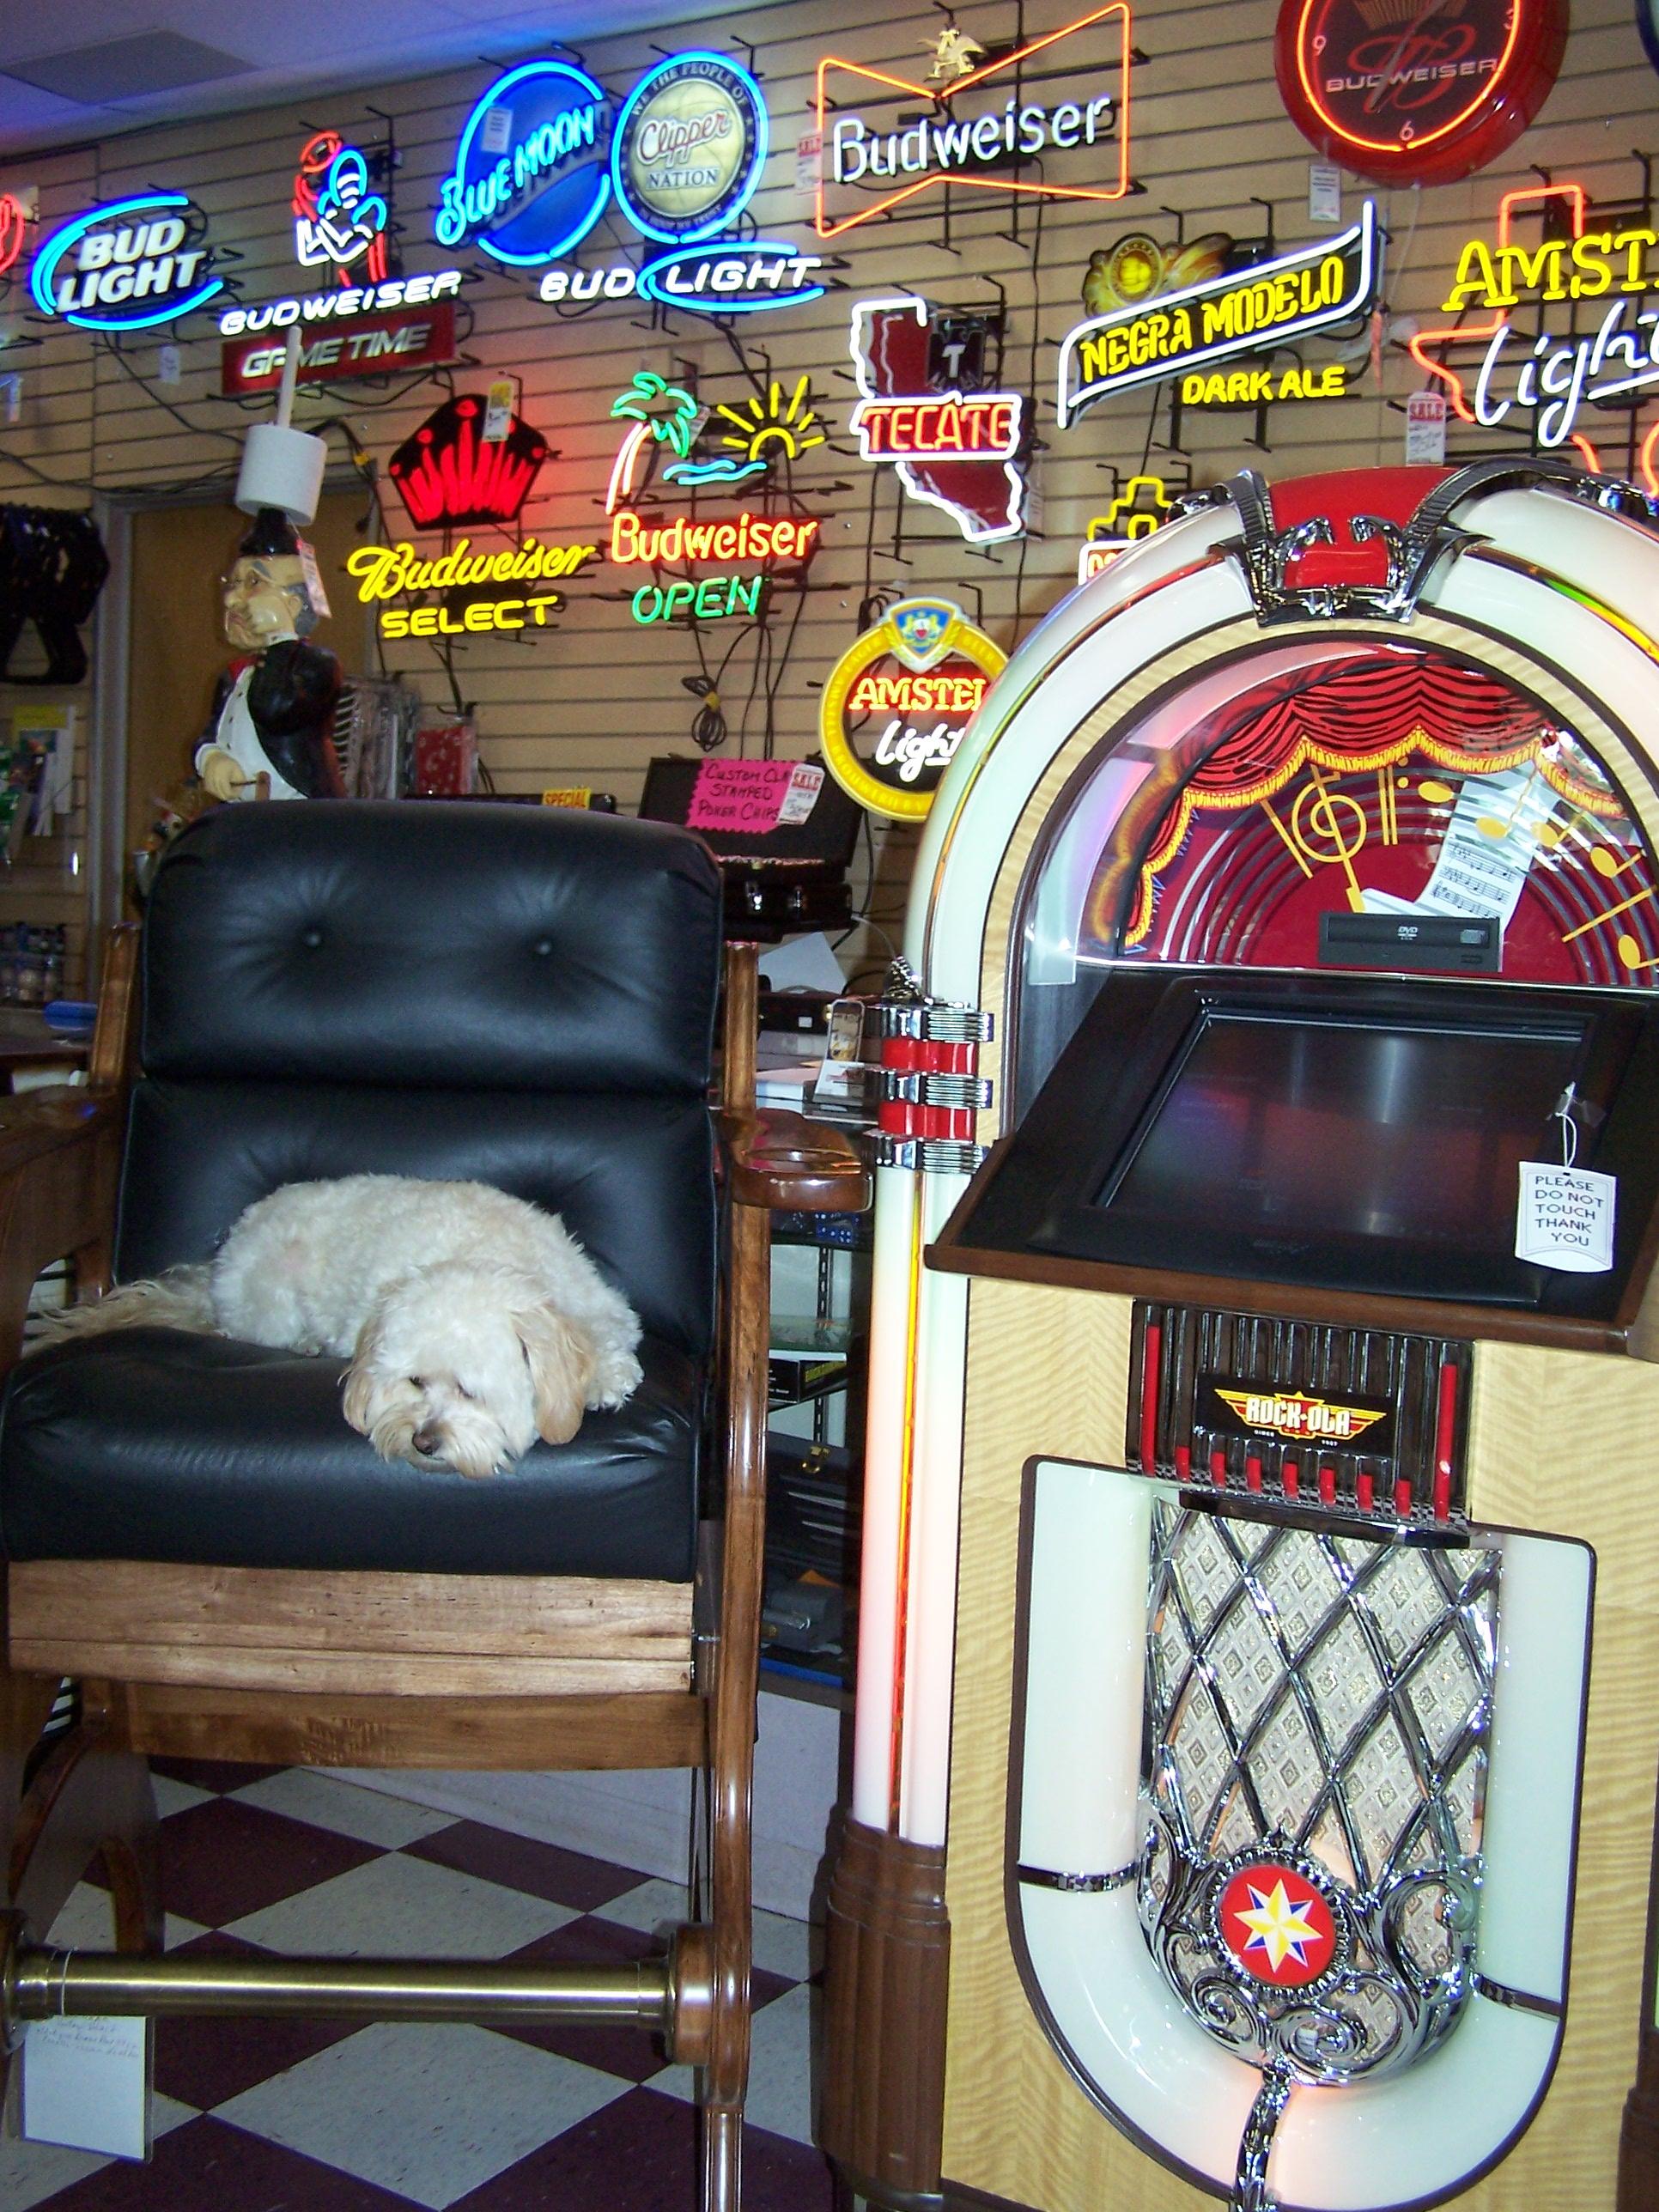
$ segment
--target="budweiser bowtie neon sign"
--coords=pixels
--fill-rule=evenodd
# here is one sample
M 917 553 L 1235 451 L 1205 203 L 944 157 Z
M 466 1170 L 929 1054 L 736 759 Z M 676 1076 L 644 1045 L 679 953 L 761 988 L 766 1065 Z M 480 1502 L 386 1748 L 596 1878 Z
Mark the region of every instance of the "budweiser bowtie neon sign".
M 9 192 L 0 193 L 0 276 L 5 275 L 20 257 L 27 233 L 27 216 L 24 206 Z
M 816 227 L 821 238 L 833 238 L 939 185 L 1073 200 L 1115 200 L 1128 193 L 1131 20 L 1127 0 L 1115 0 L 944 84 L 923 82 L 830 56 L 820 60 L 817 78 L 817 126 L 822 143 Z M 1068 67 L 1095 77 L 1082 97 L 1051 104 L 1021 97 L 1029 88 L 1027 66 L 1041 53 L 1042 72 Z M 925 113 L 889 125 L 895 95 L 917 103 Z M 1039 161 L 1062 172 L 1055 180 L 1036 181 L 1030 172 Z M 868 119 L 857 110 L 862 99 L 882 120 Z M 1076 182 L 1063 179 L 1068 165 L 1077 169 Z
M 928 389 L 934 362 L 959 358 L 963 349 L 936 343 L 949 321 L 912 295 L 860 301 L 852 311 L 849 347 L 861 398 L 851 418 L 866 461 L 894 464 L 907 494 L 949 514 L 970 544 L 990 543 L 1018 534 L 1024 526 L 1024 477 L 1015 459 L 1024 435 L 1024 400 L 1012 392 Z
M 1577 428 L 1582 408 L 1611 402 L 1633 405 L 1659 384 L 1659 312 L 1640 307 L 1641 299 L 1659 290 L 1659 276 L 1651 264 L 1659 234 L 1647 226 L 1592 231 L 1586 193 L 1579 185 L 1529 187 L 1509 192 L 1500 203 L 1495 246 L 1478 239 L 1465 243 L 1443 313 L 1462 316 L 1476 307 L 1490 311 L 1480 319 L 1418 331 L 1409 350 L 1428 374 L 1445 388 L 1454 411 L 1465 423 L 1494 428 L 1519 411 L 1531 414 L 1538 445 L 1553 449 L 1571 441 L 1595 468 L 1595 448 Z M 1528 309 L 1528 325 L 1544 307 L 1571 302 L 1577 331 L 1514 330 L 1511 310 Z M 1530 247 L 1516 242 L 1513 226 L 1521 210 L 1562 219 L 1557 234 Z M 1480 349 L 1457 368 L 1444 356 L 1452 347 Z
M 1374 203 L 1365 202 L 1359 222 L 1343 234 L 1245 269 L 1233 271 L 1077 325 L 1061 343 L 1058 384 L 1058 416 L 1062 427 L 1103 398 L 1231 359 L 1267 350 L 1353 318 L 1370 308 L 1376 295 L 1381 270 L 1381 247 Z
M 481 396 L 457 395 L 433 414 L 392 455 L 386 467 L 417 529 L 515 521 L 549 451 L 545 440 L 515 415 L 504 438 L 487 441 L 482 436 L 486 403 Z

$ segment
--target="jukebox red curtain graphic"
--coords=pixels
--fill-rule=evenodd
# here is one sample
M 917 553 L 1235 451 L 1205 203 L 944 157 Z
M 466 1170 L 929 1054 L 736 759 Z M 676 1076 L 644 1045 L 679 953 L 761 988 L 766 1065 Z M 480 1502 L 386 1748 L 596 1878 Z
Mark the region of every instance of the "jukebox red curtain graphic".
M 1654 986 L 1659 980 L 1659 931 L 1653 859 L 1624 799 L 1580 739 L 1494 673 L 1419 648 L 1367 649 L 1250 685 L 1204 719 L 1179 749 L 1185 778 L 1149 791 L 1126 812 L 1098 866 L 1085 907 L 1085 943 L 1098 956 L 1289 967 L 1384 966 L 1375 933 L 1332 916 L 1385 918 L 1408 952 L 1417 934 L 1447 950 L 1411 961 L 1429 969 L 1481 970 L 1518 981 Z

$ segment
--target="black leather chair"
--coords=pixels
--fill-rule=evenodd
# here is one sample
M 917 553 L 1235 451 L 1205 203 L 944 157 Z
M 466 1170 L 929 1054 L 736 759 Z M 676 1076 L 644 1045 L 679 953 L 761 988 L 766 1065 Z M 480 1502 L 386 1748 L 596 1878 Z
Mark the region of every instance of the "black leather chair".
M 730 963 L 722 1111 L 708 1089 L 722 944 L 720 874 L 700 842 L 676 830 L 559 809 L 299 804 L 226 807 L 185 831 L 158 869 L 142 936 L 137 1076 L 126 1085 L 133 933 L 118 932 L 106 965 L 89 1091 L 17 1101 L 0 1121 L 0 1321 L 12 1358 L 31 1280 L 51 1256 L 70 1254 L 80 1294 L 208 1255 L 246 1205 L 286 1182 L 369 1170 L 488 1182 L 559 1212 L 642 1316 L 644 1382 L 630 1402 L 483 1482 L 380 1461 L 340 1413 L 340 1364 L 159 1328 L 67 1340 L 14 1367 L 0 1416 L 0 1530 L 9 1568 L 3 1813 L 10 1827 L 10 1910 L 0 1982 L 13 2024 L 53 2012 L 322 2010 L 349 2017 L 644 2020 L 703 2075 L 705 2206 L 734 2208 L 748 2045 L 750 1791 L 763 1526 L 769 1207 L 859 1207 L 868 1193 L 851 1148 L 793 1117 L 753 1116 L 753 948 Z M 149 1753 L 361 1765 L 621 1767 L 708 1763 L 712 1773 L 711 1895 L 659 1961 L 621 1970 L 157 1958 Z M 93 1851 L 102 1848 L 116 1905 L 116 1953 L 65 1960 L 39 1942 Z M 41 1758 L 33 1747 L 62 1677 L 81 1685 L 78 1723 Z M 711 1542 L 706 1503 L 724 1497 L 724 1537 Z

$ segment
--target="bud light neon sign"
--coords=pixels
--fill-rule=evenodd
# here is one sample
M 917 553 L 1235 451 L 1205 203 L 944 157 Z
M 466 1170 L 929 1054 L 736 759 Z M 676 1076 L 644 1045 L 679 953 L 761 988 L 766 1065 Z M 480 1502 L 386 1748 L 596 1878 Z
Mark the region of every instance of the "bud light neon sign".
M 610 199 L 610 110 L 601 87 L 584 70 L 569 63 L 548 60 L 523 64 L 499 78 L 473 109 L 458 142 L 453 171 L 442 182 L 434 229 L 438 242 L 453 249 L 470 240 L 503 264 L 534 265 L 554 259 L 576 246 L 593 227 Z
M 211 274 L 211 254 L 205 240 L 205 218 L 184 193 L 149 193 L 98 207 L 57 229 L 46 240 L 33 261 L 30 280 L 31 295 L 42 313 L 91 330 L 118 331 L 142 328 L 179 319 L 222 291 L 222 280 Z

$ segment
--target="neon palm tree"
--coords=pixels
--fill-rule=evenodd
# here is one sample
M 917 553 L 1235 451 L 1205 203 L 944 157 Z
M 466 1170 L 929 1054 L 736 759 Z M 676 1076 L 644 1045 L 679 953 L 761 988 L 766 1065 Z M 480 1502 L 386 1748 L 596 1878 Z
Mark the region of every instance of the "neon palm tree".
M 624 436 L 613 465 L 605 503 L 608 514 L 634 494 L 641 459 L 652 442 L 671 445 L 680 459 L 688 457 L 697 425 L 699 408 L 692 394 L 648 370 L 636 373 L 629 386 L 615 398 L 610 411 L 612 418 L 631 418 L 633 426 Z

